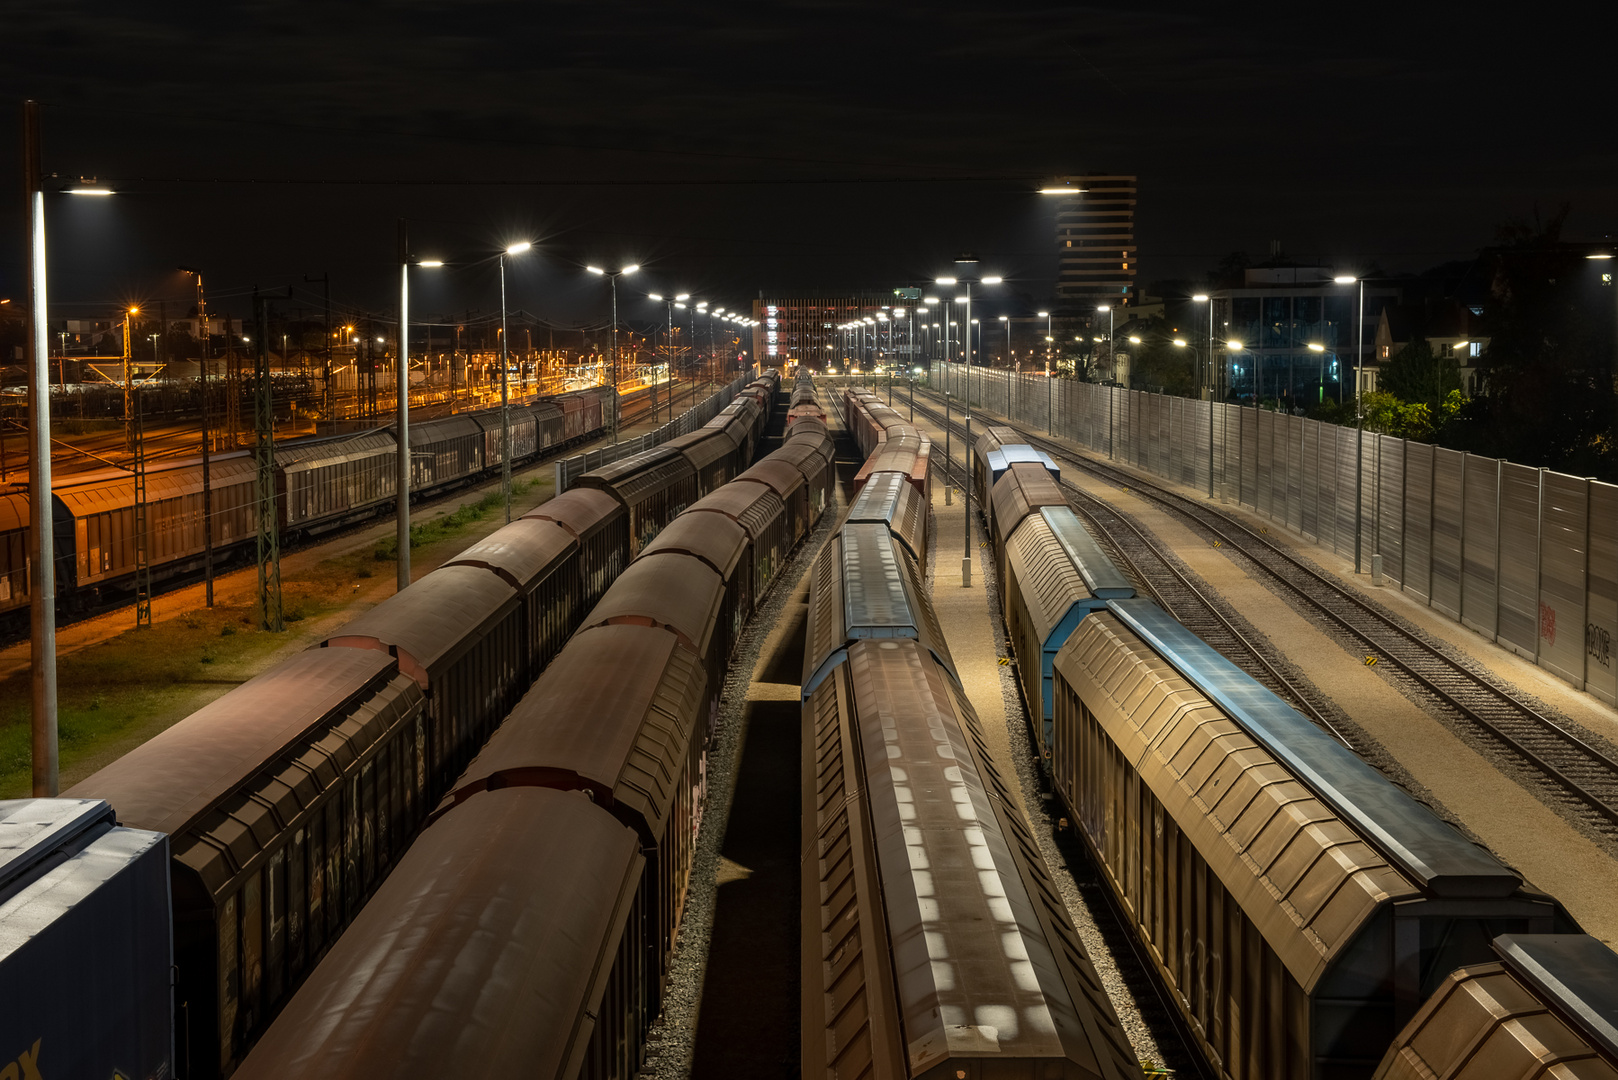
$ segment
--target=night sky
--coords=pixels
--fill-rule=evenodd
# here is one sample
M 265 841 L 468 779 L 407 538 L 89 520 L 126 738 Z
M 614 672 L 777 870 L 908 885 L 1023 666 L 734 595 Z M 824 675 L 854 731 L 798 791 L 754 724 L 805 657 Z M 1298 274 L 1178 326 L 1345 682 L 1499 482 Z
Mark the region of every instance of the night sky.
M 1445 4 L 1125 5 L 772 3 L 726 8 L 663 3 L 295 3 L 142 5 L 11 0 L 0 13 L 0 173 L 13 197 L 0 223 L 0 296 L 23 297 L 20 101 L 42 101 L 46 171 L 111 179 L 120 197 L 49 201 L 52 315 L 98 313 L 129 301 L 190 296 L 176 264 L 204 267 L 211 296 L 245 314 L 247 289 L 298 286 L 294 307 L 319 297 L 303 277 L 327 272 L 343 306 L 392 308 L 396 218 L 409 218 L 415 254 L 470 262 L 417 281 L 415 311 L 488 310 L 499 302 L 490 252 L 521 238 L 538 246 L 510 267 L 510 305 L 567 325 L 606 318 L 606 285 L 582 272 L 584 262 L 643 264 L 619 295 L 625 319 L 644 326 L 660 315 L 644 292 L 682 290 L 734 308 L 763 290 L 885 288 L 933 278 L 965 249 L 1008 278 L 1007 305 L 1049 303 L 1053 281 L 1052 202 L 1033 193 L 1041 180 L 1064 173 L 1125 172 L 1140 176 L 1137 225 L 1142 283 L 1200 274 L 1232 249 L 1265 256 L 1274 240 L 1295 258 L 1409 271 L 1476 251 L 1502 222 L 1572 202 L 1568 235 L 1593 240 L 1618 231 L 1608 42 L 1573 6 L 1518 7 L 1509 22 Z

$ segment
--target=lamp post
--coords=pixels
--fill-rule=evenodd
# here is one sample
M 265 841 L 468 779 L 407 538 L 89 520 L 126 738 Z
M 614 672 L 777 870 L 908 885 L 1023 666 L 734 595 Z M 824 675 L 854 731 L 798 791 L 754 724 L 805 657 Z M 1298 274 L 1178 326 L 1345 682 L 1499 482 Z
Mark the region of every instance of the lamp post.
M 1359 287 L 1356 333 L 1355 385 L 1356 439 L 1355 572 L 1360 574 L 1362 562 L 1363 441 L 1362 374 L 1365 279 L 1349 275 L 1338 275 L 1333 278 L 1335 284 L 1343 285 L 1357 283 Z M 1341 395 L 1341 378 L 1339 377 L 1340 399 Z
M 999 276 L 977 277 L 978 261 L 974 255 L 963 255 L 956 259 L 956 275 L 936 278 L 937 284 L 946 286 L 963 285 L 965 289 L 963 323 L 967 330 L 966 352 L 967 392 L 964 398 L 966 473 L 964 486 L 965 500 L 962 571 L 963 587 L 971 587 L 971 511 L 973 448 L 971 436 L 970 380 L 972 363 L 971 310 L 971 292 L 973 284 L 988 285 L 999 284 L 1003 279 Z
M 509 246 L 499 254 L 499 274 L 501 305 L 500 346 L 501 430 L 501 459 L 502 493 L 505 523 L 510 524 L 512 503 L 510 458 L 511 442 L 509 406 L 507 324 L 507 303 L 505 279 L 506 256 L 525 253 L 532 248 L 532 242 L 522 241 Z M 616 399 L 614 403 L 616 415 Z
M 397 438 L 396 475 L 396 523 L 397 569 L 396 588 L 401 591 L 410 585 L 410 499 L 411 459 L 409 439 L 409 384 L 408 373 L 409 269 L 414 260 L 410 257 L 406 222 L 401 218 L 398 223 L 398 256 L 400 268 L 399 335 L 398 349 L 396 418 Z M 442 260 L 425 260 L 414 264 L 426 268 L 441 268 Z
M 684 302 L 690 298 L 688 293 L 677 294 L 671 298 L 666 298 L 660 294 L 652 293 L 649 298 L 655 301 L 665 303 L 667 311 L 668 353 L 667 378 L 669 385 L 669 420 L 673 421 L 673 389 L 672 382 L 673 360 L 673 311 L 676 306 L 684 308 Z M 656 414 L 655 393 L 655 374 L 654 372 L 653 389 L 653 418 L 655 423 Z
M 1108 313 L 1109 329 L 1107 340 L 1111 372 L 1110 381 L 1115 383 L 1117 370 L 1116 366 L 1114 340 L 1114 321 L 1113 309 L 1111 305 L 1098 305 L 1096 311 Z
M 613 442 L 615 449 L 619 440 L 619 419 L 618 396 L 620 380 L 617 340 L 616 281 L 622 276 L 635 273 L 639 269 L 638 264 L 629 264 L 616 271 L 611 271 L 592 265 L 586 267 L 588 272 L 608 278 L 610 285 L 612 308 L 612 330 L 611 334 L 613 393 L 613 417 L 612 426 Z

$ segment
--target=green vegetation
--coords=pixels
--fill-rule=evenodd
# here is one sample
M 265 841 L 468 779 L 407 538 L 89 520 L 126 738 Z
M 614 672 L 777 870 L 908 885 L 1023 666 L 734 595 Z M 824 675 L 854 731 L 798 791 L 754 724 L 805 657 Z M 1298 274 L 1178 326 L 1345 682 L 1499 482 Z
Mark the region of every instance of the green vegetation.
M 396 558 L 396 542 L 392 536 L 371 548 L 321 561 L 312 570 L 283 576 L 283 611 L 288 630 L 280 635 L 261 631 L 255 603 L 251 598 L 166 619 L 145 630 L 129 630 L 105 642 L 58 658 L 60 763 L 64 777 L 78 763 L 97 765 L 160 731 L 265 669 L 277 651 L 311 642 L 315 630 L 298 627 L 341 610 L 374 574 L 375 563 Z M 27 670 L 0 681 L 0 799 L 27 796 L 31 785 L 30 689 Z M 411 527 L 411 549 L 430 553 L 439 546 L 459 539 L 475 525 L 501 513 L 503 502 L 498 491 Z M 513 479 L 514 498 L 553 482 L 546 477 Z
M 439 514 L 421 523 L 412 523 L 410 531 L 410 545 L 412 552 L 458 537 L 473 525 L 503 510 L 503 495 L 497 490 L 485 495 L 475 503 L 463 504 L 452 512 Z M 397 537 L 391 535 L 376 543 L 372 556 L 376 562 L 395 561 L 398 552 Z M 512 482 L 512 494 L 514 501 L 537 486 L 554 483 L 547 478 L 514 478 Z

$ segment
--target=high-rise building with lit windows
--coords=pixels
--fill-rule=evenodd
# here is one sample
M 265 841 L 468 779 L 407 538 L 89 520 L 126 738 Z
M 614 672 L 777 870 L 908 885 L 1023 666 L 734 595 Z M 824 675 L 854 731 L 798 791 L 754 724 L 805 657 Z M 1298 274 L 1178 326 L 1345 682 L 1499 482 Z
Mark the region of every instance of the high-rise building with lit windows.
M 1137 274 L 1134 218 L 1137 195 L 1137 177 L 1125 175 L 1086 175 L 1061 177 L 1051 187 L 1073 189 L 1071 194 L 1056 194 L 1056 242 L 1060 259 L 1056 291 L 1058 305 L 1076 311 L 1089 311 L 1104 303 L 1119 307 L 1130 303 Z

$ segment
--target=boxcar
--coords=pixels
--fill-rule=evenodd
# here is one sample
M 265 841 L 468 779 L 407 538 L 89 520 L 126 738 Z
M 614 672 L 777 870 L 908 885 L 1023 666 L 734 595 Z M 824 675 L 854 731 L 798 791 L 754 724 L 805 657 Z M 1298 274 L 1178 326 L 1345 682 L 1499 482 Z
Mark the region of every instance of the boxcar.
M 663 528 L 698 497 L 696 473 L 689 460 L 677 450 L 667 446 L 660 446 L 598 468 L 579 477 L 574 484 L 608 492 L 621 502 L 629 516 L 630 554 L 635 554 Z
M 1141 1068 L 1044 863 L 1035 836 L 987 755 L 984 732 L 959 689 L 920 643 L 907 640 L 860 640 L 803 706 L 802 1076 L 1061 1078 L 1139 1078 Z
M 243 1080 L 369 1078 L 397 1076 L 522 1076 L 551 1080 L 632 1076 L 639 1064 L 646 1021 L 643 1002 L 632 993 L 644 965 L 642 860 L 634 832 L 577 792 L 518 787 L 481 794 L 428 827 L 389 880 L 236 1073 Z
M 53 487 L 53 495 L 74 518 L 75 588 L 83 590 L 127 584 L 136 572 L 135 487 L 133 476 L 123 470 L 78 475 Z M 172 466 L 149 470 L 147 481 L 147 554 L 152 565 L 201 562 L 204 549 L 201 473 L 192 462 L 176 462 Z M 213 542 L 217 554 L 256 536 L 256 469 L 249 454 L 237 452 L 214 459 L 211 468 Z M 163 574 L 175 573 L 188 567 L 165 566 Z
M 180 1076 L 228 1076 L 289 995 L 360 907 L 417 830 L 428 809 L 423 695 L 391 657 L 379 652 L 342 649 L 305 651 L 209 704 L 75 786 L 69 796 L 107 800 L 123 825 L 169 835 Z
M 782 501 L 786 510 L 786 524 L 789 546 L 795 546 L 811 529 L 815 520 L 808 483 L 802 470 L 790 462 L 770 455 L 742 473 L 737 479 L 762 484 L 773 490 Z
M 275 459 L 281 497 L 280 520 L 283 530 L 292 533 L 317 533 L 374 515 L 394 502 L 397 478 L 397 443 L 390 431 L 369 431 L 356 434 L 296 441 L 277 445 Z
M 1006 568 L 1000 586 L 1006 632 L 1018 659 L 1017 671 L 1043 770 L 1049 772 L 1054 702 L 1054 658 L 1085 616 L 1105 608 L 1108 601 L 1133 597 L 1133 583 L 1112 561 L 1070 507 L 1045 507 L 1025 518 L 1010 536 L 1003 561 Z
M 445 789 L 530 684 L 524 654 L 526 622 L 518 590 L 502 576 L 474 565 L 443 566 L 351 621 L 321 642 L 324 648 L 375 650 L 397 658 L 399 670 L 416 681 L 426 699 L 428 743 L 427 764 L 430 790 L 436 795 Z
M 725 432 L 705 428 L 670 440 L 664 445 L 681 453 L 686 457 L 695 472 L 697 498 L 704 497 L 730 481 L 744 468 L 738 447 Z
M 524 520 L 555 522 L 571 534 L 579 544 L 579 570 L 583 583 L 584 611 L 593 605 L 630 560 L 629 516 L 618 499 L 606 492 L 590 488 L 574 488 L 548 500 L 524 516 Z
M 660 626 L 675 634 L 684 648 L 692 652 L 706 672 L 709 691 L 700 738 L 709 745 L 717 733 L 718 703 L 728 666 L 732 627 L 728 621 L 726 584 L 721 575 L 695 556 L 669 552 L 641 555 L 622 573 L 583 622 L 588 627 L 620 624 Z
M 803 474 L 807 483 L 809 527 L 833 504 L 836 481 L 835 462 L 835 444 L 828 435 L 806 427 L 795 429 L 779 449 L 770 455 L 770 459 L 791 464 Z
M 562 648 L 584 614 L 598 597 L 585 595 L 585 577 L 580 568 L 580 544 L 570 532 L 554 522 L 525 518 L 516 520 L 463 550 L 444 566 L 473 566 L 492 572 L 512 586 L 520 598 L 523 637 L 520 652 L 524 676 L 531 680 Z
M 775 580 L 792 545 L 787 530 L 785 505 L 773 489 L 762 483 L 732 482 L 689 508 L 685 517 L 710 511 L 732 520 L 746 530 L 749 540 L 748 559 L 754 576 L 751 589 L 755 605 L 767 592 Z
M 484 468 L 483 449 L 486 437 L 484 429 L 470 414 L 460 414 L 410 425 L 409 436 L 411 459 L 412 492 L 418 494 L 438 491 L 464 483 Z
M 905 548 L 921 572 L 925 575 L 928 506 L 901 473 L 885 472 L 873 475 L 857 497 L 844 520 L 846 524 L 879 524 L 885 526 Z
M 1069 505 L 1066 493 L 1047 471 L 1034 464 L 1020 463 L 1010 467 L 991 490 L 989 503 L 980 507 L 988 523 L 999 576 L 1003 581 L 1006 571 L 1007 540 L 1026 518 L 1049 506 L 1064 507 Z
M 25 621 L 31 594 L 28 552 L 28 533 L 31 516 L 30 498 L 25 487 L 0 493 L 0 618 L 16 612 L 14 617 Z M 71 592 L 75 579 L 75 525 L 72 516 L 58 498 L 52 497 L 53 537 L 56 573 L 56 586 L 59 597 Z
M 745 529 L 724 515 L 687 512 L 677 519 L 643 550 L 642 560 L 665 552 L 694 557 L 717 574 L 723 583 L 723 596 L 719 610 L 714 651 L 727 659 L 733 652 L 747 621 L 752 615 L 755 603 L 750 540 Z
M 496 407 L 463 414 L 475 422 L 480 431 L 478 442 L 478 458 L 481 468 L 493 468 L 501 464 L 503 431 L 501 407 Z M 535 455 L 539 447 L 536 418 L 528 407 L 514 404 L 509 407 L 509 432 L 512 462 L 519 462 Z
M 173 1077 L 172 929 L 168 901 L 168 840 L 162 833 L 116 827 L 112 810 L 100 800 L 24 799 L 0 801 L 0 982 L 7 990 L 0 1026 L 0 1077 Z
M 1403 1030 L 1378 1067 L 1374 1080 L 1492 1080 L 1497 1077 L 1554 1077 L 1558 1080 L 1612 1080 L 1618 1076 L 1618 956 L 1604 942 L 1584 934 L 1562 935 L 1502 935 L 1491 943 L 1497 960 L 1462 968 L 1452 973 Z
M 1083 620 L 1055 663 L 1054 786 L 1197 1045 L 1215 1069 L 1235 1078 L 1369 1076 L 1397 1032 L 1452 969 L 1492 958 L 1488 942 L 1499 933 L 1551 933 L 1571 924 L 1553 900 L 1526 887 L 1520 877 L 1231 664 L 1150 601 L 1133 598 Z
M 867 639 L 909 638 L 917 640 L 957 680 L 956 669 L 915 563 L 883 524 L 852 524 L 843 526 L 821 551 L 811 572 L 808 622 L 806 631 L 802 685 L 806 697 L 843 661 L 851 644 Z
M 931 443 L 929 438 L 916 432 L 912 427 L 889 429 L 886 438 L 862 465 L 853 478 L 852 488 L 856 495 L 875 472 L 901 472 L 924 499 L 930 499 L 929 463 Z
M 980 505 L 986 505 L 993 482 L 987 475 L 987 463 L 989 454 L 1007 445 L 1025 443 L 1024 438 L 1012 428 L 1004 425 L 990 424 L 979 435 L 974 444 L 973 467 L 974 497 Z
M 706 703 L 713 694 L 700 659 L 669 630 L 641 625 L 615 625 L 582 630 L 561 653 L 456 784 L 448 817 L 486 790 L 530 786 L 580 790 L 635 831 L 647 860 L 644 910 L 648 921 L 642 983 L 646 1016 L 656 1016 L 684 909 L 685 895 L 704 798 Z

